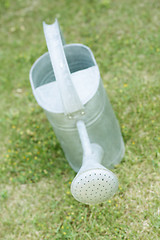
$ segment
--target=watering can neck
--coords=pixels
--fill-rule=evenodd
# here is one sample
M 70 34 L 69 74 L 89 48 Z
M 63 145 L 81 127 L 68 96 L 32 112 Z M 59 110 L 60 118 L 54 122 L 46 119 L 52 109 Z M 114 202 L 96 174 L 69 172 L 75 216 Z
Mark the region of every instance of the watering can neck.
M 63 47 L 62 40 L 58 23 L 57 19 L 53 24 L 49 25 L 44 22 L 43 23 L 43 27 L 47 45 L 50 57 L 51 62 L 55 76 L 56 80 L 58 84 L 58 87 L 62 101 L 64 110 L 65 115 L 70 115 L 71 113 L 79 111 L 83 111 L 83 105 L 81 102 L 77 92 L 76 91 L 72 81 L 70 72 L 66 58 Z
M 80 121 L 77 121 L 77 128 L 79 135 L 83 151 L 83 163 L 80 172 L 85 170 L 88 169 L 95 167 L 96 168 L 104 168 L 101 164 L 102 159 L 104 154 L 104 152 L 101 146 L 95 143 L 91 143 L 89 138 L 87 130 L 85 124 L 82 120 L 78 120 Z

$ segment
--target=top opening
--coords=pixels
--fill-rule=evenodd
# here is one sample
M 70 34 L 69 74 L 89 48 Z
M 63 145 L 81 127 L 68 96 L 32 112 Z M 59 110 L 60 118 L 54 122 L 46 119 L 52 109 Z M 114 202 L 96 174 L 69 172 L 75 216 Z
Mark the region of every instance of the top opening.
M 96 63 L 92 53 L 89 48 L 83 45 L 79 44 L 70 44 L 64 46 L 64 50 L 69 68 L 71 73 L 72 73 L 89 68 L 96 65 Z M 33 66 L 31 71 L 34 88 L 37 88 L 41 86 L 51 82 L 56 81 L 53 69 L 50 60 L 49 54 L 47 53 L 46 53 L 40 57 L 35 63 Z

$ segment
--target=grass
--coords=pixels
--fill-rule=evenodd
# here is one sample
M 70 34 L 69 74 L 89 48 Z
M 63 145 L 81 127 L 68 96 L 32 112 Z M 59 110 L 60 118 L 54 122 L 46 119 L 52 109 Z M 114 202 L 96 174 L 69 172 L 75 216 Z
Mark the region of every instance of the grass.
M 160 236 L 160 212 L 159 199 L 160 187 L 159 183 L 160 177 L 159 165 L 160 155 L 159 143 L 160 122 L 159 124 L 160 76 L 159 64 L 160 54 L 160 33 L 159 29 L 160 17 L 160 2 L 156 0 L 129 0 L 89 0 L 66 1 L 32 0 L 1 0 L 0 11 L 1 21 L 0 58 L 1 62 L 0 75 L 0 153 L 0 240 L 51 240 L 68 239 L 77 240 L 82 239 L 110 240 L 115 239 L 158 240 Z M 122 162 L 113 170 L 119 178 L 120 185 L 119 190 L 114 198 L 100 205 L 90 206 L 84 205 L 74 200 L 70 193 L 70 184 L 75 174 L 68 164 L 51 127 L 46 118 L 42 109 L 37 105 L 32 93 L 28 77 L 29 71 L 34 61 L 47 50 L 42 28 L 43 19 L 48 23 L 53 23 L 56 16 L 58 18 L 67 42 L 78 42 L 88 45 L 92 50 L 98 63 L 105 87 L 121 126 L 126 148 L 125 156 Z

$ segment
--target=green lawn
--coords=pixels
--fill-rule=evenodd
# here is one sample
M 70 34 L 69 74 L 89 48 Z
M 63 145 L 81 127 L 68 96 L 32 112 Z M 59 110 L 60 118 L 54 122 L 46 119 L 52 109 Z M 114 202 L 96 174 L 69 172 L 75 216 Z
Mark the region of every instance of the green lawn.
M 1 24 L 0 45 L 0 142 L 0 240 L 59 240 L 63 239 L 80 240 L 108 240 L 117 239 L 156 240 L 160 239 L 160 167 L 159 163 L 160 157 L 160 64 L 160 0 L 78 0 L 74 1 L 68 0 L 13 0 L 0 0 L 0 20 Z M 42 25 L 44 20 L 49 24 L 53 23 L 57 16 L 67 43 L 76 42 L 88 45 L 92 50 L 97 61 L 106 90 L 121 126 L 126 148 L 125 158 L 113 171 L 117 174 L 120 184 L 118 193 L 109 201 L 99 205 L 89 206 L 76 202 L 70 192 L 70 184 L 75 175 L 65 158 L 59 144 L 45 115 L 34 99 L 29 81 L 29 71 L 34 61 L 47 50 Z

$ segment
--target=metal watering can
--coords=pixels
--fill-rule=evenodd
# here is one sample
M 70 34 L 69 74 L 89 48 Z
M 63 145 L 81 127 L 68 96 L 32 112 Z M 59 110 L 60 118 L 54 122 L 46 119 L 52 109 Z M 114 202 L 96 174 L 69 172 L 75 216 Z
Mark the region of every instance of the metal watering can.
M 64 152 L 67 159 L 74 172 L 78 172 L 71 184 L 71 191 L 74 198 L 80 202 L 87 204 L 95 204 L 103 202 L 112 197 L 118 189 L 118 179 L 108 168 L 110 169 L 120 162 L 124 154 L 125 149 L 119 125 L 107 96 L 102 82 L 97 64 L 92 52 L 87 46 L 80 44 L 71 44 L 63 45 L 63 41 L 57 20 L 51 25 L 43 24 L 44 32 L 49 52 L 46 53 L 36 60 L 30 71 L 30 80 L 34 96 L 38 103 L 44 110 L 48 119 L 51 124 Z

